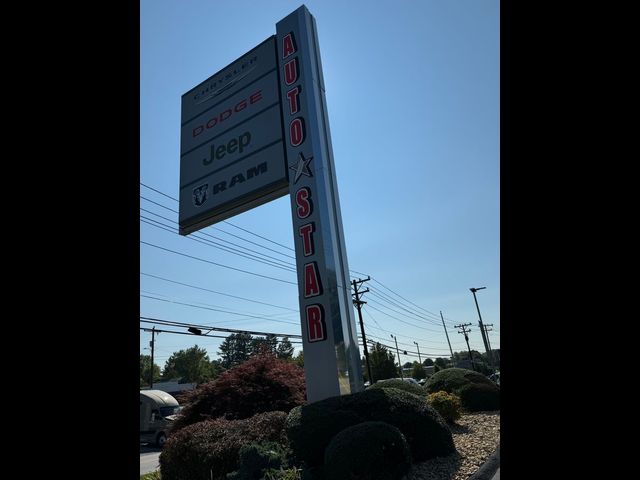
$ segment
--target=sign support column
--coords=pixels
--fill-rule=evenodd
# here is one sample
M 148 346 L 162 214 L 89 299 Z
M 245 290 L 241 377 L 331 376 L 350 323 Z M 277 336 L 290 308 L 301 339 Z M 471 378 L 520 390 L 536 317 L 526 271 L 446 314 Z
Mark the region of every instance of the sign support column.
M 363 387 L 362 371 L 350 287 L 350 281 L 337 187 L 325 97 L 325 92 L 315 20 L 306 7 L 302 6 L 277 23 L 277 54 L 285 148 L 287 158 L 298 281 L 307 392 L 307 401 L 314 402 L 329 397 L 361 391 Z

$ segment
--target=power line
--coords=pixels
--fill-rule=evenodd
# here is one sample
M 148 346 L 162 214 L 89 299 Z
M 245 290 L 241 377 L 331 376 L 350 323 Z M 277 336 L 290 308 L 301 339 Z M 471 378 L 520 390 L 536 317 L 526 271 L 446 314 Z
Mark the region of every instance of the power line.
M 275 260 L 286 264 L 295 266 L 296 265 L 290 262 L 285 262 L 282 260 L 252 249 L 210 234 L 201 230 L 197 234 L 209 237 L 214 239 L 252 252 Z M 274 252 L 287 258 L 295 259 L 295 257 L 290 255 L 279 252 L 270 248 L 243 238 L 239 236 L 220 230 L 221 232 L 265 249 Z M 165 217 L 150 210 L 140 207 L 140 210 L 151 214 L 177 225 L 179 223 L 172 219 Z M 175 228 L 172 224 L 170 228 Z M 174 233 L 178 234 L 177 229 Z M 191 239 L 191 236 L 186 237 Z
M 244 333 L 254 335 L 263 335 L 261 336 L 272 335 L 277 337 L 302 338 L 302 335 L 292 334 L 286 334 L 270 332 L 264 332 L 244 330 L 209 326 L 169 320 L 159 319 L 151 317 L 140 316 L 140 321 L 144 323 L 157 324 L 171 326 L 177 326 L 194 327 L 203 329 L 207 329 L 211 331 L 219 331 L 233 333 Z
M 258 314 L 251 312 L 245 312 L 241 310 L 231 309 L 229 311 L 225 310 L 219 310 L 223 313 L 233 312 L 235 310 L 235 314 L 253 318 L 286 318 L 292 315 L 297 315 L 297 312 L 282 312 L 266 314 Z M 195 300 L 191 301 L 195 303 L 184 302 L 185 305 L 192 306 L 200 308 L 200 305 L 204 305 L 208 307 L 224 309 L 229 307 L 211 304 Z M 140 292 L 146 293 L 151 295 L 163 297 L 172 301 L 172 303 L 178 303 L 180 301 L 166 295 L 141 289 Z M 165 299 L 153 298 L 162 301 Z
M 146 295 L 139 295 L 142 297 L 164 302 L 177 304 L 187 306 L 224 313 L 246 317 L 250 317 L 245 319 L 253 318 L 262 320 L 267 321 L 290 324 L 295 325 L 299 325 L 299 323 L 282 320 L 278 320 L 270 318 L 266 318 L 266 316 L 257 316 L 255 315 L 238 313 L 226 310 L 219 309 L 211 307 L 201 306 L 197 305 L 173 300 L 163 299 Z M 236 319 L 234 321 L 238 321 L 241 319 Z M 231 319 L 226 321 L 232 321 Z
M 158 190 L 145 184 L 142 182 L 140 182 L 140 186 L 141 185 L 164 196 L 168 198 L 177 202 L 179 202 L 179 200 L 173 197 L 169 196 L 169 195 Z
M 437 320 L 439 320 L 438 316 L 434 313 L 422 307 L 407 299 L 381 282 L 375 278 L 371 279 L 382 287 L 390 292 L 397 297 L 412 305 L 421 311 L 427 313 L 419 313 L 405 304 L 393 299 L 385 293 L 378 290 L 372 290 L 372 293 L 377 293 L 379 297 L 384 296 L 383 298 L 397 307 L 402 309 L 415 316 L 435 325 Z M 245 232 L 249 234 L 257 237 L 286 249 L 290 251 L 295 251 L 294 249 L 288 246 L 275 241 L 244 228 L 234 224 L 228 221 L 224 221 L 220 223 L 225 223 Z M 214 227 L 223 233 L 227 234 L 246 242 L 251 243 L 262 248 L 267 249 L 274 252 L 292 259 L 296 257 L 288 255 L 282 253 L 275 250 L 269 248 L 263 245 L 253 242 L 247 239 L 230 233 L 220 229 L 218 227 Z M 140 185 L 168 198 L 174 201 L 179 203 L 179 200 L 161 191 L 143 183 L 144 182 L 140 182 Z M 141 198 L 155 204 L 159 206 L 175 213 L 179 213 L 172 209 L 147 198 L 142 195 L 140 195 Z M 351 272 L 362 275 L 367 275 L 363 273 L 353 270 L 348 270 Z M 279 279 L 274 279 L 282 282 L 294 284 L 293 282 L 289 282 Z M 265 254 L 260 253 L 254 251 L 254 253 L 272 258 Z M 447 318 L 446 320 L 449 322 L 454 323 L 455 321 L 451 319 Z M 215 237 L 211 237 L 221 241 L 225 241 L 225 240 Z M 258 261 L 267 262 L 269 261 L 263 260 L 255 260 Z M 341 286 L 346 292 L 346 286 Z M 428 315 L 432 317 L 425 317 L 421 315 Z M 254 274 L 253 273 L 244 271 L 242 272 Z M 205 232 L 201 232 L 202 234 L 207 235 Z M 241 248 L 245 248 L 238 245 L 235 245 Z M 224 266 L 227 268 L 234 268 L 232 267 Z M 284 269 L 286 267 L 279 267 Z M 273 277 L 266 277 L 273 279 Z M 216 248 L 222 248 L 221 246 Z M 227 242 L 232 244 L 232 242 Z M 389 310 L 396 311 L 391 309 Z M 437 324 L 439 325 L 439 321 Z
M 271 260 L 266 260 L 255 255 L 239 251 L 233 248 L 218 244 L 212 241 L 195 235 L 198 234 L 194 234 L 186 238 L 193 241 L 225 251 L 242 257 L 291 272 L 295 272 L 295 269 L 280 260 L 273 257 L 275 261 Z M 163 224 L 156 220 L 141 215 L 140 219 L 142 222 L 177 235 L 178 233 L 175 227 Z M 268 255 L 255 252 L 259 254 L 268 257 Z M 156 225 L 150 222 L 158 223 L 160 225 Z M 239 247 L 243 249 L 247 247 Z
M 144 195 L 140 195 L 140 199 L 141 198 L 149 202 L 168 210 L 174 213 L 179 214 L 179 212 L 159 203 L 149 199 L 148 198 L 143 196 Z
M 398 318 L 383 311 L 377 308 L 369 303 L 369 306 L 375 310 L 381 313 L 402 323 L 409 325 L 413 327 L 422 329 L 431 332 L 439 333 L 438 331 L 424 327 L 425 326 L 416 325 L 406 321 Z M 388 309 L 394 311 L 388 307 L 384 306 L 383 307 Z
M 238 226 L 228 221 L 223 221 L 222 223 L 228 224 L 245 232 L 277 245 L 289 250 L 294 251 L 294 249 L 288 246 L 279 243 L 262 236 L 251 231 Z M 140 184 L 177 202 L 179 202 L 179 200 L 163 193 L 159 191 L 140 182 Z M 173 212 L 178 213 L 177 210 Z M 168 207 L 163 207 L 166 208 Z
M 372 278 L 372 280 L 402 299 L 418 308 L 430 314 L 436 318 L 437 318 L 437 315 L 430 311 L 421 307 L 414 303 L 403 297 L 386 286 L 374 278 Z
M 441 344 L 441 342 L 437 342 L 433 340 L 428 340 L 411 336 L 407 336 L 400 334 L 397 335 L 403 337 L 418 340 L 427 343 L 435 343 L 439 345 Z M 369 310 L 365 307 L 364 308 L 364 309 L 369 317 L 376 322 L 380 328 L 377 328 L 378 329 L 387 333 L 394 333 L 390 331 L 380 327 L 379 323 L 376 321 L 374 317 Z M 370 326 L 367 328 L 371 328 L 376 329 L 376 328 L 377 327 Z
M 252 249 L 210 234 L 201 230 L 198 234 L 235 246 L 242 249 L 245 249 L 252 252 L 290 265 L 294 265 L 292 262 L 285 262 L 282 260 Z M 264 246 L 260 244 L 247 240 L 242 237 L 225 232 L 221 230 L 224 233 L 226 233 L 242 240 L 258 246 L 288 258 L 295 259 L 295 257 L 287 254 L 282 253 Z M 151 214 L 177 225 L 178 222 L 169 218 L 165 217 L 150 210 L 140 207 L 140 210 Z M 175 226 L 171 225 L 172 229 Z M 187 238 L 191 238 L 189 235 Z M 176 234 L 178 234 L 176 230 Z
M 155 332 L 158 333 L 168 333 L 195 336 L 194 334 L 186 332 L 173 331 L 169 330 L 160 330 L 156 329 Z M 225 339 L 229 336 L 218 335 L 214 335 L 207 333 L 202 333 L 197 337 L 206 337 L 221 338 Z M 156 358 L 169 358 L 175 353 L 175 351 L 168 355 L 164 355 L 156 356 Z M 298 345 L 303 343 L 295 340 L 294 341 L 290 341 L 290 343 Z M 141 327 L 138 329 L 145 331 L 150 331 L 151 329 Z
M 384 297 L 379 294 L 377 290 L 371 290 L 371 293 L 378 298 L 399 308 L 415 316 L 420 320 L 424 320 L 429 323 L 439 326 L 439 322 L 435 322 L 433 319 L 420 315 L 409 310 L 400 305 L 392 300 L 388 300 Z M 397 313 L 402 315 L 407 316 L 407 315 L 401 312 L 394 310 L 389 307 L 386 307 Z
M 264 302 L 254 300 L 247 298 L 224 293 L 209 289 L 176 281 L 143 272 L 140 272 L 140 274 L 168 282 L 177 284 L 217 294 L 256 303 L 274 307 L 292 311 L 293 312 L 299 313 L 299 310 L 294 309 Z
M 233 270 L 252 275 L 273 280 L 276 281 L 293 285 L 297 286 L 297 283 L 288 281 L 281 279 L 248 271 L 215 262 L 190 255 L 179 252 L 169 249 L 153 244 L 144 241 L 140 241 L 140 243 L 154 247 L 159 249 L 190 258 L 222 267 Z

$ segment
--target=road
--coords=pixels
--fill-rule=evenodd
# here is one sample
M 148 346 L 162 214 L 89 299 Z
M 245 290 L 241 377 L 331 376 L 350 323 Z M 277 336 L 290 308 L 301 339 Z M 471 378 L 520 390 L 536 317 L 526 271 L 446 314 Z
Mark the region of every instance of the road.
M 161 449 L 152 446 L 147 444 L 140 444 L 140 475 L 152 472 L 159 468 L 159 457 Z

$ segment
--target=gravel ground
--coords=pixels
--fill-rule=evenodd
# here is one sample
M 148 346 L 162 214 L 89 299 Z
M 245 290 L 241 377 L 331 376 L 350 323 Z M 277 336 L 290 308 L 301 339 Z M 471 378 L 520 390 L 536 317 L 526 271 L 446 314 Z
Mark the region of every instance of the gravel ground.
M 457 452 L 446 457 L 438 457 L 425 462 L 414 464 L 405 480 L 465 480 L 477 471 L 480 467 L 496 449 L 500 440 L 500 414 L 498 410 L 492 412 L 479 412 L 463 415 L 455 424 L 450 426 Z

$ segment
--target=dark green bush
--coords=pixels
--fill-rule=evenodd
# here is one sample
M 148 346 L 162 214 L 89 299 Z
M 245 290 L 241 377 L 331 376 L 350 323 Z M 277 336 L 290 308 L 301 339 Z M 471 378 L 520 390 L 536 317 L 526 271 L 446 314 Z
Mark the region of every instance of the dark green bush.
M 395 379 L 390 379 L 388 380 L 382 380 L 377 382 L 369 387 L 367 389 L 391 388 L 395 388 L 424 397 L 426 396 L 426 391 L 422 387 L 403 380 Z
M 287 464 L 287 453 L 285 448 L 281 445 L 275 442 L 263 442 L 259 443 L 252 443 L 241 447 L 239 451 L 239 470 L 227 475 L 227 480 L 253 480 L 262 478 L 265 470 L 278 469 Z
M 333 480 L 399 480 L 409 471 L 411 464 L 411 453 L 405 437 L 395 426 L 382 422 L 365 422 L 350 427 L 337 434 L 331 441 L 325 451 L 324 460 L 325 478 Z
M 500 409 L 500 391 L 498 387 L 494 385 L 476 384 L 470 384 L 461 388 L 458 394 L 460 397 L 463 408 L 471 412 L 498 410 Z
M 228 420 L 221 418 L 206 421 L 187 426 L 171 435 L 168 439 L 159 458 L 162 480 L 222 480 L 229 473 L 238 469 L 238 455 L 241 447 L 250 443 L 270 441 L 284 444 L 283 428 L 287 415 L 283 412 L 267 412 L 242 420 Z
M 294 408 L 287 417 L 285 428 L 291 447 L 298 460 L 312 467 L 322 465 L 324 450 L 335 435 L 346 428 L 356 424 L 368 421 L 382 421 L 397 427 L 405 437 L 409 445 L 414 461 L 422 461 L 438 456 L 444 456 L 454 452 L 455 448 L 450 430 L 442 417 L 420 397 L 406 392 L 391 388 L 380 388 L 331 398 Z
M 458 394 L 459 389 L 466 385 L 473 384 L 483 384 L 495 386 L 492 381 L 483 375 L 472 370 L 457 368 L 448 368 L 433 374 L 427 381 L 424 387 L 428 393 L 434 393 L 438 391 L 443 391 L 450 393 Z
M 451 423 L 460 418 L 461 401 L 457 395 L 448 393 L 443 391 L 439 391 L 432 394 L 428 395 L 427 400 L 428 404 L 432 406 L 446 421 Z
M 204 384 L 186 395 L 185 407 L 173 425 L 173 433 L 188 425 L 209 419 L 224 417 L 228 419 L 241 419 L 248 418 L 258 413 L 273 411 L 289 412 L 292 408 L 306 402 L 306 393 L 304 371 L 295 364 L 276 358 L 272 355 L 256 355 L 245 362 L 225 372 L 213 382 Z

